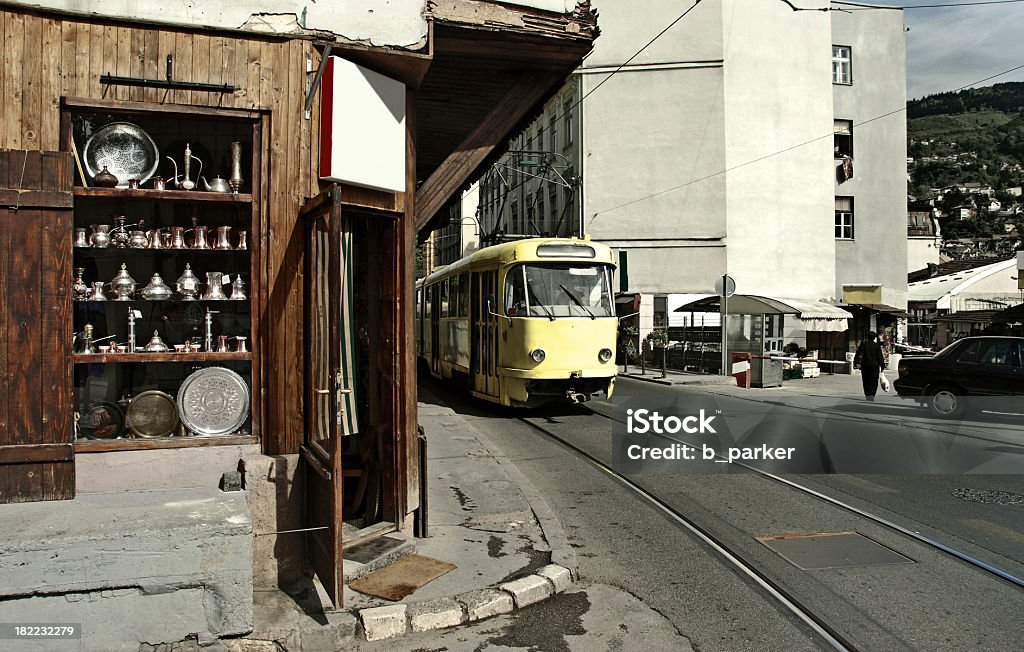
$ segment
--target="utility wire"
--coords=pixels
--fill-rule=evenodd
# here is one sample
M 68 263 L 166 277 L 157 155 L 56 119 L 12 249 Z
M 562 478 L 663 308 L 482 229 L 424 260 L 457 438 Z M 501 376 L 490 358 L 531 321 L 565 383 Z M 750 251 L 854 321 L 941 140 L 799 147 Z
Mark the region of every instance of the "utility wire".
M 890 7 L 886 7 L 874 5 L 866 5 L 840 0 L 832 0 L 832 4 L 837 4 L 847 6 L 843 8 L 830 8 L 829 11 L 860 11 L 883 10 L 909 10 L 939 8 L 950 8 L 985 5 L 1010 4 L 1024 2 L 1024 0 L 982 0 L 957 3 L 942 3 L 922 5 L 894 5 Z
M 695 184 L 791 151 L 827 138 L 834 138 L 834 132 L 832 132 L 777 151 L 725 169 L 649 195 L 594 213 L 588 224 L 593 222 L 598 216 L 607 213 Z M 972 82 L 954 90 L 946 92 L 955 93 L 967 89 L 982 83 L 1024 68 L 1023 64 L 979 80 Z M 860 122 L 859 125 L 864 125 L 907 110 L 906 106 L 902 107 Z
M 571 113 L 599 88 L 624 68 L 684 18 L 700 4 L 701 0 L 695 0 L 694 4 L 677 17 L 631 56 L 614 70 L 598 84 L 560 114 L 556 115 L 551 122 L 556 124 L 566 116 Z M 530 181 L 526 178 L 515 186 L 508 189 L 503 193 L 505 197 Z M 538 133 L 542 138 L 546 129 L 542 122 Z M 500 213 L 494 230 L 500 227 L 502 221 Z M 501 206 L 505 207 L 504 197 Z M 572 127 L 567 125 L 567 129 Z

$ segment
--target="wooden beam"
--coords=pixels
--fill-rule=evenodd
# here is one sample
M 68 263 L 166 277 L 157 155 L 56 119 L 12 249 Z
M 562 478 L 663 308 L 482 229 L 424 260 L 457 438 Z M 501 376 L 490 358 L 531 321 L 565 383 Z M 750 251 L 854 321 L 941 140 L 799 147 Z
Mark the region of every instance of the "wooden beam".
M 416 192 L 415 205 L 415 226 L 417 233 L 426 227 L 433 217 L 470 177 L 487 159 L 496 147 L 505 143 L 516 126 L 521 123 L 528 113 L 550 94 L 552 86 L 562 79 L 563 75 L 531 71 L 520 76 L 518 80 L 511 84 L 503 97 L 480 123 L 435 170 Z
M 62 443 L 60 444 L 37 444 L 0 446 L 0 464 L 13 464 L 68 461 L 73 459 L 74 451 L 72 443 Z

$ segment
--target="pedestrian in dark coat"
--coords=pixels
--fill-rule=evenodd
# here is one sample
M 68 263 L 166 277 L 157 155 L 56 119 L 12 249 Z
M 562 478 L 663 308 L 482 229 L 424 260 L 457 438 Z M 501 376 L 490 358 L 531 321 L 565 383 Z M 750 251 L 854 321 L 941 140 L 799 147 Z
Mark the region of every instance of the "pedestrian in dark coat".
M 869 331 L 866 339 L 859 345 L 854 358 L 854 367 L 861 370 L 863 390 L 867 400 L 874 401 L 879 384 L 879 377 L 885 365 L 883 350 L 881 346 L 877 341 L 877 334 Z

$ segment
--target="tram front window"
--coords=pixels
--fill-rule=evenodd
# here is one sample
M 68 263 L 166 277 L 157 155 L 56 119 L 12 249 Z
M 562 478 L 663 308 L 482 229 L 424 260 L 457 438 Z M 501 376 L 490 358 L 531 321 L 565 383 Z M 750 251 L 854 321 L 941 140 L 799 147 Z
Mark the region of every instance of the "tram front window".
M 544 317 L 550 319 L 565 317 L 582 317 L 593 318 L 614 316 L 610 287 L 609 268 L 604 266 L 561 264 L 546 264 L 542 265 L 521 265 L 508 274 L 506 285 L 506 304 L 510 316 Z

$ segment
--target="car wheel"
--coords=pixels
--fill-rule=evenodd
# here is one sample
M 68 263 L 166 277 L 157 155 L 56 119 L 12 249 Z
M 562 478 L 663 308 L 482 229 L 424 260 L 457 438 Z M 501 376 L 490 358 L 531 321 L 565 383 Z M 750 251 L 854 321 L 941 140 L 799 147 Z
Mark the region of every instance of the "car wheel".
M 929 397 L 928 408 L 933 415 L 943 418 L 953 418 L 961 416 L 966 410 L 966 397 L 961 394 L 958 390 L 950 386 L 941 386 L 934 389 Z

